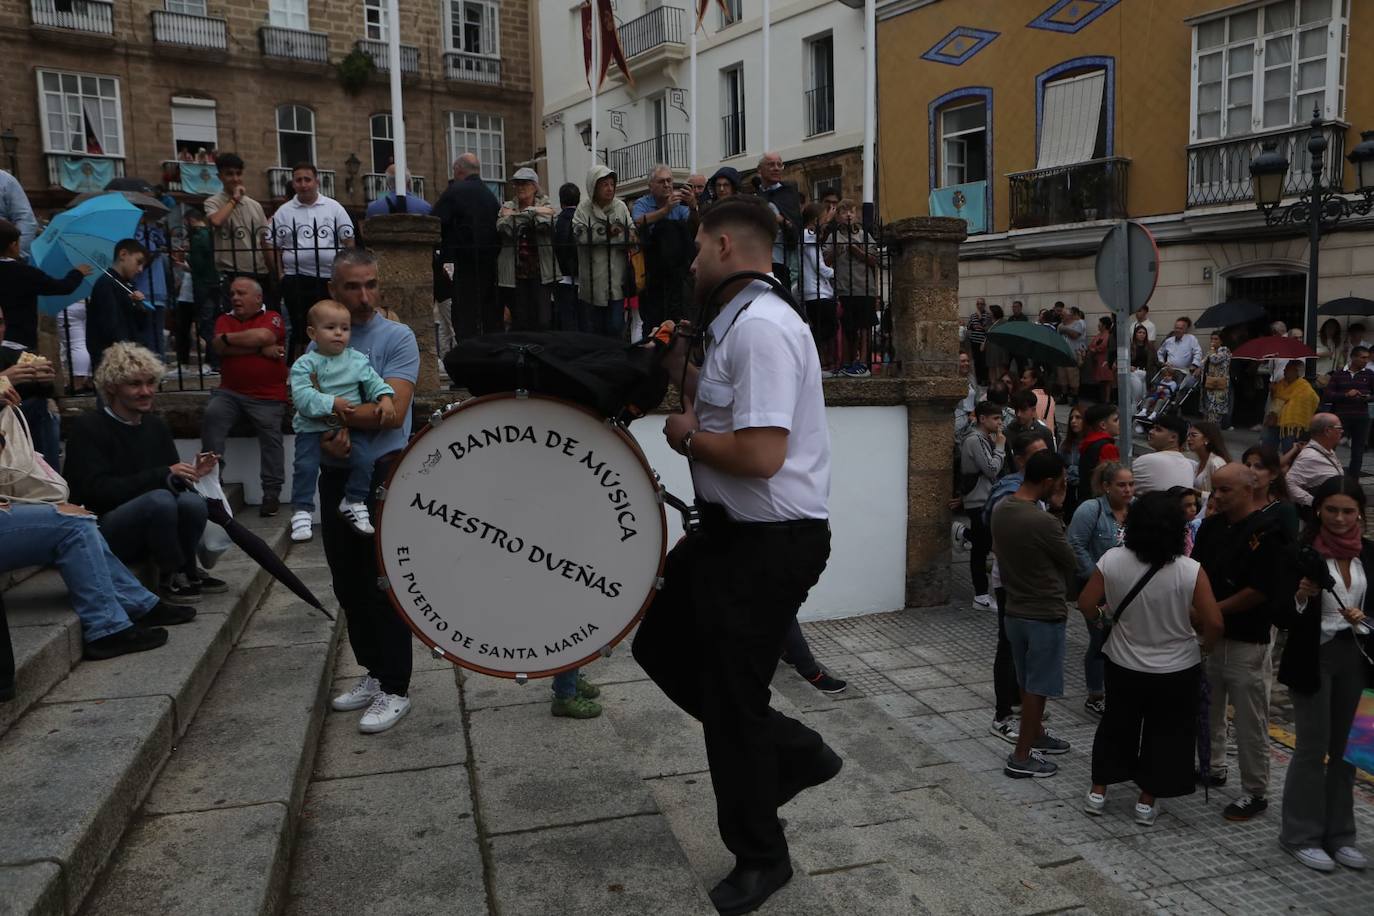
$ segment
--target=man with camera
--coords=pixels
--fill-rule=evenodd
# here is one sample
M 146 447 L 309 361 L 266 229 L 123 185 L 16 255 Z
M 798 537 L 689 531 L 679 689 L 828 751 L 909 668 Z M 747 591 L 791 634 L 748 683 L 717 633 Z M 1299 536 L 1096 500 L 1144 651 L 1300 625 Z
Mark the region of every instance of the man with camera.
M 631 212 L 645 255 L 646 284 L 639 300 L 639 312 L 646 332 L 668 319 L 679 319 L 686 316 L 690 287 L 690 269 L 698 211 L 698 200 L 690 186 L 685 184 L 674 187 L 672 171 L 669 166 L 660 164 L 653 169 L 649 182 L 649 191 L 634 203 Z
M 1228 821 L 1246 821 L 1266 811 L 1270 765 L 1267 726 L 1271 678 L 1272 604 L 1280 598 L 1285 565 L 1283 561 L 1284 539 L 1276 517 L 1261 510 L 1254 498 L 1254 471 L 1243 465 L 1231 462 L 1213 473 L 1211 498 L 1217 509 L 1198 529 L 1192 555 L 1210 579 L 1224 622 L 1224 635 L 1206 660 L 1206 676 L 1211 686 L 1210 729 L 1213 761 L 1225 761 L 1227 729 L 1226 714 L 1228 702 L 1233 708 L 1243 794 L 1222 811 Z M 1211 785 L 1225 785 L 1228 776 L 1224 766 L 1213 766 Z

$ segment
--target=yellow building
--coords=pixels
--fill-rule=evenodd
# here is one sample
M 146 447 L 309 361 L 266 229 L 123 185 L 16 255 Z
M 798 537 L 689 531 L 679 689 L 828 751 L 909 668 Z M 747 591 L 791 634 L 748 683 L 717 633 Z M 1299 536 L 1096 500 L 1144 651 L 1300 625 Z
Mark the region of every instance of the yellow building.
M 1005 306 L 1019 298 L 1030 316 L 1059 299 L 1084 309 L 1093 327 L 1105 308 L 1095 292 L 1092 258 L 1111 220 L 1127 217 L 1143 222 L 1160 242 L 1161 270 L 1150 316 L 1161 335 L 1179 315 L 1196 316 L 1210 305 L 1231 298 L 1248 298 L 1265 305 L 1270 318 L 1302 326 L 1309 248 L 1305 230 L 1270 230 L 1254 204 L 1248 163 L 1271 140 L 1291 163 L 1286 186 L 1294 197 L 1311 184 L 1306 146 L 1315 105 L 1329 141 L 1326 175 L 1353 192 L 1353 168 L 1344 158 L 1374 124 L 1374 54 L 1349 54 L 1350 38 L 1374 34 L 1374 0 L 888 0 L 878 5 L 879 199 L 884 218 L 926 214 L 964 216 L 971 226 L 962 254 L 960 296 L 966 313 L 977 296 Z M 1374 297 L 1374 217 L 1347 221 L 1322 240 L 1319 301 L 1350 295 Z

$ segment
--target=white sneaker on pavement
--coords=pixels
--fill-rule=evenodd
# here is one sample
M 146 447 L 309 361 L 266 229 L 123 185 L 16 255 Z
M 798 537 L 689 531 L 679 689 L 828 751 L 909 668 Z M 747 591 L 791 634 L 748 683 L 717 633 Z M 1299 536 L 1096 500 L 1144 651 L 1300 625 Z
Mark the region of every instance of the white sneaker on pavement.
M 344 693 L 334 697 L 330 704 L 335 711 L 350 711 L 364 708 L 370 705 L 377 696 L 381 694 L 380 684 L 378 680 L 369 675 L 364 675 L 354 686 Z
M 1091 815 L 1099 816 L 1104 813 L 1106 805 L 1106 796 L 1089 790 L 1085 798 L 1084 811 Z
M 410 711 L 411 702 L 407 697 L 382 693 L 378 693 L 367 710 L 361 718 L 358 725 L 359 731 L 365 734 L 379 733 L 391 728 Z
M 1019 740 L 1019 717 L 1014 715 L 998 720 L 994 720 L 990 728 L 990 733 L 1014 746 Z
M 990 609 L 994 607 L 992 599 L 987 593 L 980 595 L 975 595 L 973 599 L 973 604 L 977 607 L 983 609 Z
M 1324 872 L 1333 872 L 1336 868 L 1336 864 L 1328 854 L 1322 849 L 1317 847 L 1297 849 L 1285 847 L 1300 863 L 1314 870 Z
M 1156 820 L 1160 810 L 1160 803 L 1157 798 L 1154 803 L 1150 805 L 1137 801 L 1134 807 L 1134 817 L 1135 823 L 1144 826 L 1153 826 Z
M 1358 849 L 1352 846 L 1343 846 L 1335 850 L 1333 857 L 1336 862 L 1345 867 L 1356 870 L 1362 870 L 1366 868 L 1368 863 L 1365 855 Z
M 291 541 L 298 543 L 308 542 L 313 538 L 312 523 L 312 513 L 302 510 L 298 510 L 292 514 L 290 537 Z
M 350 503 L 345 499 L 339 506 L 339 513 L 350 525 L 356 534 L 368 536 L 375 534 L 375 530 L 371 523 L 369 514 L 366 504 L 362 502 Z

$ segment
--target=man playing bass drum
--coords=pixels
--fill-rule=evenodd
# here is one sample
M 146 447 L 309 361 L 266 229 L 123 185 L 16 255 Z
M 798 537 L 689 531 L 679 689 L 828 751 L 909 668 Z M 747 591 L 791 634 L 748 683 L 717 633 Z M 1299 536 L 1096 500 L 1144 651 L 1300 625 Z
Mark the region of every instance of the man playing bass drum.
M 706 330 L 702 368 L 686 365 L 689 340 L 680 336 L 664 358 L 671 378 L 683 381 L 683 412 L 669 417 L 663 430 L 670 446 L 690 461 L 701 522 L 667 557 L 663 587 L 641 623 L 633 645 L 633 656 L 673 702 L 702 722 L 722 840 L 736 858 L 736 866 L 709 894 L 720 914 L 751 913 L 791 878 L 792 868 L 777 809 L 800 792 L 836 776 L 843 762 L 814 731 L 769 707 L 769 687 L 788 628 L 828 561 L 830 454 L 819 362 L 809 329 L 793 307 L 761 279 L 728 279 L 739 271 L 769 272 L 776 221 L 768 207 L 739 198 L 721 201 L 703 215 L 697 235 L 698 253 L 693 267 L 697 301 L 724 304 Z

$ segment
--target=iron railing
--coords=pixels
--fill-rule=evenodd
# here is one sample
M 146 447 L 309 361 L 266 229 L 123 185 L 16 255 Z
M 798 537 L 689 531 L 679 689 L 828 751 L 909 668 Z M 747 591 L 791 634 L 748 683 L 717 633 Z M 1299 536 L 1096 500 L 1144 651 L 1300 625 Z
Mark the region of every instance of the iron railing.
M 474 82 L 495 85 L 499 85 L 501 81 L 501 58 L 461 52 L 446 52 L 444 56 L 445 79 Z
M 623 51 L 627 60 L 666 44 L 684 44 L 684 10 L 676 7 L 660 6 L 620 26 L 618 30 Z
M 223 19 L 168 11 L 154 10 L 151 15 L 154 42 L 208 50 L 227 50 L 227 22 Z
M 389 42 L 367 39 L 359 39 L 355 44 L 356 49 L 369 56 L 378 71 L 388 72 L 390 64 Z M 420 71 L 420 58 L 418 46 L 401 44 L 400 49 L 401 69 L 403 74 L 417 75 Z
M 328 44 L 328 36 L 324 33 L 292 29 L 274 26 L 263 26 L 258 29 L 263 56 L 325 64 L 329 63 Z
M 1262 152 L 1262 143 L 1277 142 L 1278 150 L 1290 163 L 1290 170 L 1285 180 L 1284 197 L 1299 196 L 1311 188 L 1311 169 L 1307 141 L 1312 132 L 1310 126 L 1302 125 L 1286 131 L 1197 144 L 1188 148 L 1188 173 L 1187 206 L 1191 208 L 1253 202 L 1254 195 L 1249 168 L 1251 160 Z M 1325 181 L 1339 187 L 1343 179 L 1345 136 L 1345 125 L 1330 122 L 1321 128 L 1328 142 L 1325 164 Z
M 740 154 L 745 151 L 746 144 L 745 114 L 742 108 L 740 111 L 722 117 L 723 156 L 728 157 Z
M 113 4 L 104 0 L 72 0 L 62 9 L 58 8 L 57 0 L 30 0 L 32 21 L 35 26 L 65 29 L 108 35 L 113 35 Z
M 362 176 L 364 196 L 366 202 L 370 203 L 390 192 L 387 184 L 388 176 L 384 173 L 367 173 Z M 424 199 L 426 181 L 425 177 L 412 175 L 409 180 L 408 195 Z
M 649 171 L 657 164 L 665 164 L 674 169 L 687 170 L 690 166 L 690 135 L 683 133 L 668 133 L 621 148 L 610 150 L 608 164 L 623 183 L 649 177 Z
M 1125 218 L 1127 214 L 1126 191 L 1129 160 L 1117 156 L 1064 166 L 1009 174 L 1010 192 L 1011 228 L 1015 229 L 1057 225 L 1097 220 Z
M 46 153 L 45 157 L 47 165 L 48 179 L 50 186 L 61 187 L 65 162 L 69 160 L 76 161 L 97 159 L 113 162 L 114 177 L 124 177 L 124 158 L 92 156 L 78 153 Z
M 289 167 L 272 167 L 267 169 L 267 177 L 271 196 L 277 198 L 288 198 L 293 196 L 292 180 L 293 168 Z M 318 181 L 320 193 L 331 198 L 335 197 L 336 177 L 336 171 L 320 169 L 318 173 Z
M 824 85 L 805 91 L 804 99 L 806 113 L 807 137 L 835 130 L 835 106 L 833 85 Z

